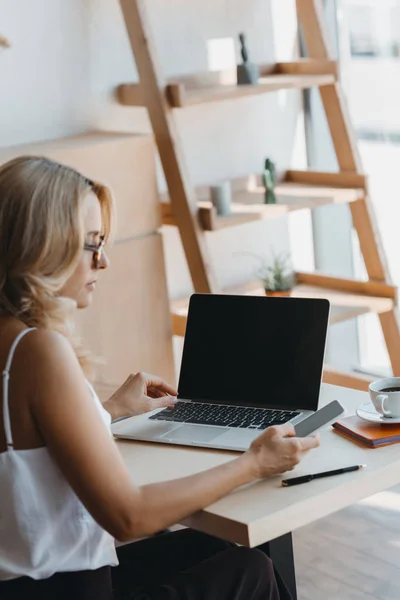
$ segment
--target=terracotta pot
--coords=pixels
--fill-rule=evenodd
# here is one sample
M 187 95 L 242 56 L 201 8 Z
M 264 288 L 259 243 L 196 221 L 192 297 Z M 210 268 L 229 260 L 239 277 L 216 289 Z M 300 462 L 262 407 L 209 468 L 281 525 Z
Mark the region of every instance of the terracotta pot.
M 290 297 L 292 292 L 292 290 L 288 290 L 276 291 L 265 290 L 265 295 L 269 297 Z

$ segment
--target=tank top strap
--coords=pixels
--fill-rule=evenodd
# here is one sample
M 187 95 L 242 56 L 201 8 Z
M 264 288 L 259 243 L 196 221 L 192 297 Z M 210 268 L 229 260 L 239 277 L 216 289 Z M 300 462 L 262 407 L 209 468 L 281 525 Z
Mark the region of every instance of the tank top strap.
M 27 328 L 19 333 L 12 344 L 7 358 L 5 368 L 2 374 L 3 380 L 3 419 L 6 442 L 8 449 L 13 449 L 13 443 L 10 418 L 8 394 L 10 370 L 14 354 L 17 346 L 20 341 L 27 333 L 36 329 L 37 328 Z

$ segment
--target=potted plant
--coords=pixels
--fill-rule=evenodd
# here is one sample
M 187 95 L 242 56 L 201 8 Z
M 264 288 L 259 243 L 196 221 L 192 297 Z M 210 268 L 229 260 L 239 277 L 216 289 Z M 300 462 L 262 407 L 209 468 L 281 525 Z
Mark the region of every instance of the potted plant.
M 296 282 L 294 273 L 290 265 L 289 256 L 282 254 L 278 255 L 273 255 L 270 262 L 263 260 L 262 266 L 258 272 L 258 276 L 262 281 L 266 296 L 290 296 Z
M 257 259 L 262 265 L 254 271 L 254 275 L 261 280 L 266 296 L 290 296 L 296 284 L 296 277 L 292 268 L 289 255 L 281 253 L 277 255 L 272 251 L 270 261 L 255 253 L 249 252 L 234 253 L 252 257 Z

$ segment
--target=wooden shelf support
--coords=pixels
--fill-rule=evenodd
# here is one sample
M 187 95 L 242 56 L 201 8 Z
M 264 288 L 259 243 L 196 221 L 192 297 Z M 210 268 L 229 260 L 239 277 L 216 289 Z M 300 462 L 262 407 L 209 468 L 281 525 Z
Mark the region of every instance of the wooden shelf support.
M 195 193 L 190 183 L 176 126 L 170 108 L 162 91 L 165 87 L 165 82 L 160 70 L 143 0 L 120 0 L 127 30 L 140 78 L 141 88 L 152 125 L 172 202 L 176 221 L 179 227 L 182 242 L 188 261 L 189 268 L 195 289 L 204 293 L 208 293 L 218 290 L 202 231 L 197 219 Z

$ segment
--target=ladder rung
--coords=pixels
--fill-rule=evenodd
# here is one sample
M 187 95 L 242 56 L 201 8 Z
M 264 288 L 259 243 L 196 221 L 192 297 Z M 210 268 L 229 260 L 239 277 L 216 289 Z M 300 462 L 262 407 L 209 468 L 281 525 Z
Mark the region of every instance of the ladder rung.
M 184 337 L 185 335 L 187 320 L 187 314 L 181 314 L 173 313 L 171 314 L 172 320 L 172 331 L 173 335 L 180 337 Z
M 336 61 L 330 60 L 303 58 L 296 61 L 288 62 L 282 62 L 276 63 L 275 70 L 276 73 L 287 74 L 297 74 L 320 75 L 329 74 L 334 75 L 337 79 L 338 73 L 338 66 Z M 261 69 L 262 74 L 268 74 L 268 70 L 264 69 Z
M 353 319 L 369 313 L 381 314 L 391 311 L 394 305 L 394 301 L 391 297 L 372 296 L 365 292 L 348 292 L 298 283 L 291 294 L 293 298 L 326 298 L 331 302 L 330 325 Z M 186 323 L 189 299 L 175 300 L 171 305 L 173 324 L 173 334 L 179 336 L 184 336 Z M 260 286 L 260 281 L 254 280 L 242 285 L 229 288 L 223 291 L 227 294 L 264 296 L 264 291 Z M 342 282 L 351 283 L 358 289 L 367 284 L 374 285 L 374 282 L 360 282 L 335 278 L 339 286 Z M 303 274 L 298 274 L 300 281 Z M 369 291 L 368 287 L 363 289 Z
M 116 87 L 116 97 L 119 103 L 125 106 L 131 106 L 142 107 L 146 106 L 145 100 L 142 91 L 140 84 L 134 83 L 127 84 L 122 84 Z
M 367 308 L 367 312 L 385 313 L 392 309 L 397 299 L 391 296 L 397 292 L 397 288 L 384 283 L 369 281 L 364 282 L 355 280 L 332 277 L 314 273 L 295 272 L 297 284 L 292 295 L 298 297 L 328 298 L 335 306 L 349 306 L 363 308 Z M 256 279 L 248 281 L 242 284 L 225 289 L 223 293 L 234 294 L 261 294 L 260 281 Z M 378 292 L 373 296 L 372 291 Z
M 291 89 L 305 89 L 329 85 L 335 83 L 335 78 L 332 74 L 322 75 L 292 75 L 281 74 L 277 75 L 270 75 L 260 78 L 258 84 L 254 85 L 222 85 L 208 88 L 190 89 L 185 88 L 183 84 L 171 84 L 167 86 L 167 96 L 173 108 L 180 108 L 202 104 L 237 99 L 277 91 Z
M 338 188 L 356 188 L 366 190 L 368 182 L 365 174 L 346 172 L 327 172 L 315 171 L 293 170 L 288 170 L 285 177 L 286 181 L 311 186 L 320 186 Z
M 382 282 L 370 280 L 368 281 L 360 281 L 344 278 L 333 277 L 317 273 L 298 272 L 296 275 L 298 283 L 304 284 L 319 288 L 353 294 L 357 294 L 380 298 L 385 298 L 397 301 L 397 289 L 395 286 Z
M 348 203 L 363 199 L 366 193 L 363 188 L 342 188 L 343 183 L 348 180 L 360 184 L 365 182 L 363 176 L 352 175 L 353 179 L 347 176 L 342 179 L 339 174 L 310 173 L 310 182 L 317 181 L 324 181 L 325 174 L 328 181 L 336 181 L 337 186 L 324 187 L 320 185 L 304 184 L 302 180 L 307 180 L 302 171 L 287 171 L 286 179 L 276 186 L 277 204 L 265 204 L 264 199 L 265 191 L 259 176 L 253 175 L 232 180 L 233 201 L 231 214 L 226 216 L 218 216 L 214 207 L 210 201 L 201 199 L 210 197 L 209 187 L 204 186 L 196 190 L 198 199 L 198 212 L 200 223 L 205 231 L 213 231 L 260 220 L 266 220 L 284 216 L 293 211 L 316 208 L 330 204 Z M 170 202 L 162 202 L 163 225 L 176 225 Z
M 238 98 L 266 93 L 283 89 L 302 89 L 327 85 L 335 83 L 337 76 L 337 66 L 335 61 L 324 61 L 304 59 L 299 61 L 260 66 L 260 81 L 255 85 L 236 85 L 236 70 L 229 70 L 213 72 L 212 71 L 190 75 L 175 77 L 166 83 L 165 91 L 166 97 L 172 107 L 177 108 L 192 105 Z M 128 106 L 145 106 L 146 102 L 139 84 L 132 83 L 119 85 L 116 90 L 119 103 Z
M 325 366 L 323 372 L 323 382 L 334 385 L 355 389 L 362 391 L 368 391 L 369 384 L 377 378 L 350 373 L 342 372 L 329 366 Z

